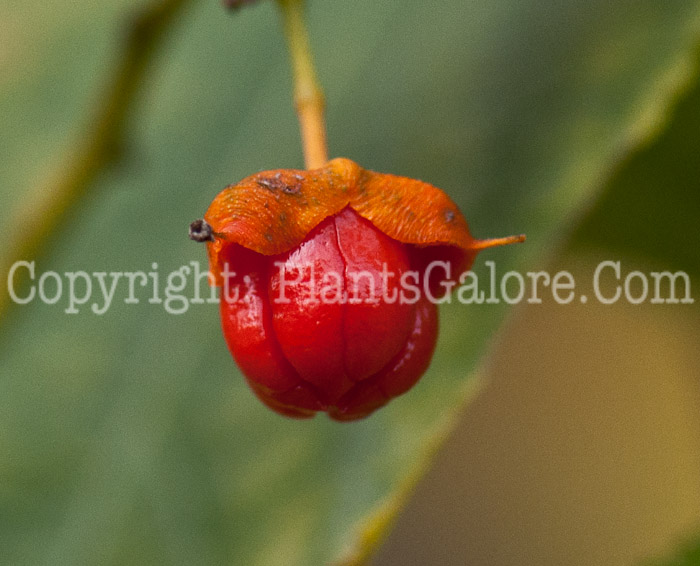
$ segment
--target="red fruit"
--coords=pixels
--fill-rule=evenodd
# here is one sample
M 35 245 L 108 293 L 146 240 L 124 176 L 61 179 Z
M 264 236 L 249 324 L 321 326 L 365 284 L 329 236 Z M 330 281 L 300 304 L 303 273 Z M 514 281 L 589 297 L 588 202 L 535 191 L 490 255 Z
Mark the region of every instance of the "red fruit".
M 437 337 L 437 308 L 426 289 L 436 294 L 447 277 L 440 268 L 426 281 L 426 269 L 432 260 L 442 260 L 452 268 L 452 281 L 468 268 L 479 249 L 519 239 L 474 241 L 459 210 L 442 191 L 419 181 L 366 171 L 347 159 L 335 159 L 321 169 L 310 171 L 283 170 L 260 173 L 224 190 L 214 201 L 205 217 L 208 243 L 211 271 L 222 288 L 221 313 L 225 341 L 255 394 L 273 410 L 288 416 L 305 418 L 323 410 L 336 420 L 360 419 L 409 389 L 417 382 L 430 363 Z

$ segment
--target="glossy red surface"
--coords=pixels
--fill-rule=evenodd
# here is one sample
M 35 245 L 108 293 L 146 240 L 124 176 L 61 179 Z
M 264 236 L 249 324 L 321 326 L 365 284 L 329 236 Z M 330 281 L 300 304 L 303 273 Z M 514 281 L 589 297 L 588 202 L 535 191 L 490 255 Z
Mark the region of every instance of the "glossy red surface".
M 257 396 L 271 408 L 287 416 L 308 417 L 319 411 L 325 411 L 336 420 L 352 420 L 364 417 L 412 387 L 429 366 L 437 336 L 437 307 L 423 296 L 417 302 L 401 300 L 401 278 L 411 270 L 423 268 L 427 250 L 398 242 L 388 237 L 350 208 L 324 220 L 297 247 L 283 254 L 265 256 L 231 243 L 222 249 L 222 264 L 228 266 L 221 302 L 222 327 L 229 349 Z

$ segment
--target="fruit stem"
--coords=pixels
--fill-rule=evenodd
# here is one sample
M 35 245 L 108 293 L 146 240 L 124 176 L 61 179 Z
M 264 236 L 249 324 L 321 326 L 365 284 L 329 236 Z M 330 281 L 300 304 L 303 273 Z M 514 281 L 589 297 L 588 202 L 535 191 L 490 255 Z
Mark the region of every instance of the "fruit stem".
M 307 30 L 304 19 L 303 6 L 305 0 L 277 0 L 282 12 L 283 25 L 292 66 L 294 86 L 294 101 L 299 121 L 306 169 L 314 169 L 323 166 L 328 159 L 324 113 L 325 103 L 323 93 L 315 72 Z
M 471 247 L 472 250 L 481 250 L 493 247 L 524 242 L 527 237 L 523 234 L 521 235 L 517 235 L 499 238 L 495 238 L 483 240 L 476 240 Z

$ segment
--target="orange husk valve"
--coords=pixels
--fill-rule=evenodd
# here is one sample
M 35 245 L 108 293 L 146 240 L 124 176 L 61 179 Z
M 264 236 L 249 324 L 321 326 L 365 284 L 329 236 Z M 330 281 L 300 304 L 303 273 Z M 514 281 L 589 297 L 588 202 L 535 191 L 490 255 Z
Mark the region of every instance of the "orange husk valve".
M 232 354 L 257 397 L 280 414 L 304 418 L 323 410 L 336 420 L 360 419 L 411 388 L 429 366 L 437 337 L 437 307 L 433 299 L 445 293 L 445 282 L 457 280 L 483 248 L 524 240 L 522 236 L 491 240 L 474 240 L 463 215 L 444 192 L 422 181 L 364 170 L 348 159 L 338 158 L 315 170 L 276 170 L 257 173 L 223 190 L 213 201 L 204 218 L 212 232 L 206 247 L 215 284 L 222 287 L 220 306 L 224 336 Z M 429 269 L 434 261 L 443 261 L 439 269 Z

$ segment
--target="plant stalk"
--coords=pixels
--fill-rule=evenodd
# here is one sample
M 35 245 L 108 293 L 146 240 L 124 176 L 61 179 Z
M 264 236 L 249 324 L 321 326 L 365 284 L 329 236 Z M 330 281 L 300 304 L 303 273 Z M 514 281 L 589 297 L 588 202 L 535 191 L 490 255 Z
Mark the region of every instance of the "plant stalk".
M 315 169 L 324 165 L 328 160 L 325 120 L 324 115 L 325 103 L 323 93 L 315 71 L 303 10 L 304 10 L 303 0 L 277 0 L 282 12 L 283 26 L 291 61 L 294 85 L 294 102 L 299 120 L 305 164 L 306 169 Z

